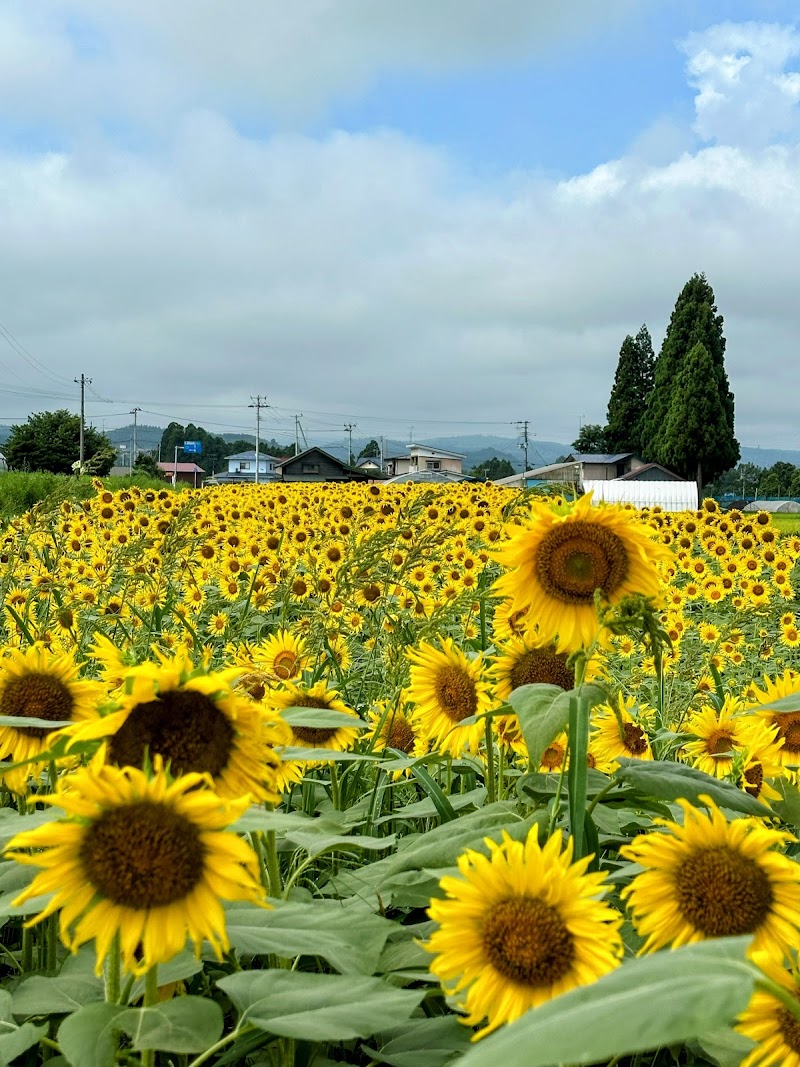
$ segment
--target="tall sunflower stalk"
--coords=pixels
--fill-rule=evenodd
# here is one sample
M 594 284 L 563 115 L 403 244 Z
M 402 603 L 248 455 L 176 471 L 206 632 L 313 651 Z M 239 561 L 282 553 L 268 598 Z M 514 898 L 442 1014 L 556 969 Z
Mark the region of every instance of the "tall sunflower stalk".
M 607 506 L 592 507 L 591 493 L 572 503 L 548 502 L 532 504 L 530 517 L 519 526 L 511 527 L 509 540 L 494 556 L 509 570 L 495 582 L 495 591 L 509 600 L 509 610 L 524 613 L 535 623 L 539 641 L 553 640 L 557 651 L 571 653 L 575 656 L 575 686 L 569 697 L 568 726 L 569 762 L 567 781 L 569 810 L 576 860 L 586 855 L 585 836 L 589 727 L 592 700 L 584 685 L 587 660 L 608 633 L 630 632 L 635 626 L 643 634 L 658 633 L 654 602 L 660 583 L 655 563 L 669 555 L 668 549 L 652 540 L 652 531 L 642 523 L 633 521 L 629 509 Z

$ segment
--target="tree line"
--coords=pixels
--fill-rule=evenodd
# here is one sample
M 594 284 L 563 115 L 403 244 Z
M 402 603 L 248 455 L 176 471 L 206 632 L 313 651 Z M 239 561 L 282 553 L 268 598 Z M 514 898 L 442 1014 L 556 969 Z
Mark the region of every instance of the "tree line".
M 585 424 L 573 444 L 575 451 L 613 453 L 634 452 L 648 462 L 656 462 L 687 479 L 696 480 L 701 488 L 733 468 L 740 458 L 740 448 L 734 434 L 734 399 L 724 366 L 725 341 L 722 316 L 717 309 L 714 293 L 704 274 L 695 274 L 684 286 L 676 302 L 659 355 L 655 356 L 649 331 L 644 324 L 635 336 L 627 335 L 623 340 L 608 405 L 606 425 Z

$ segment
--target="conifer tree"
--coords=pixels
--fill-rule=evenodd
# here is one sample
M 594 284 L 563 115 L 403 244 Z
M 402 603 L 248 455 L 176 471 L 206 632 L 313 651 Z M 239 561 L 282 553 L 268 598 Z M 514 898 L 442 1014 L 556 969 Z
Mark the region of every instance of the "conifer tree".
M 686 284 L 678 297 L 659 356 L 655 363 L 653 387 L 648 399 L 643 432 L 643 458 L 670 466 L 674 452 L 674 436 L 668 430 L 676 403 L 677 383 L 688 355 L 700 343 L 708 356 L 711 377 L 717 396 L 717 405 L 727 426 L 727 433 L 721 434 L 716 413 L 713 428 L 709 425 L 709 440 L 716 439 L 716 450 L 713 455 L 706 449 L 700 450 L 706 458 L 702 464 L 705 482 L 735 465 L 740 455 L 738 443 L 734 436 L 734 398 L 729 386 L 724 364 L 725 340 L 723 333 L 723 318 L 718 312 L 713 291 L 704 274 L 695 274 Z M 693 478 L 697 471 L 683 471 Z
M 643 428 L 647 399 L 653 387 L 654 357 L 651 338 L 647 326 L 643 325 L 635 337 L 627 335 L 623 341 L 607 411 L 606 441 L 609 451 L 616 452 L 627 451 L 641 453 L 643 444 Z
M 731 462 L 731 434 L 724 402 L 720 395 L 712 357 L 703 343 L 698 341 L 683 360 L 675 380 L 671 401 L 661 438 L 660 462 L 687 478 L 696 479 L 700 488 L 734 465 L 740 455 L 736 444 L 736 459 Z

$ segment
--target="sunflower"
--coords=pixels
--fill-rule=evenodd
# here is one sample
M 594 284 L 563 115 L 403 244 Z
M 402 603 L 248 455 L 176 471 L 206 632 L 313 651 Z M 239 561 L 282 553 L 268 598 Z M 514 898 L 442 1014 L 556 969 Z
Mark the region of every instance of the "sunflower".
M 753 935 L 752 952 L 766 951 L 775 958 L 800 946 L 800 865 L 776 850 L 795 839 L 789 834 L 769 828 L 757 819 L 744 818 L 728 823 L 711 799 L 703 796 L 709 815 L 693 807 L 686 801 L 679 801 L 684 810 L 684 826 L 665 819 L 653 820 L 667 831 L 645 833 L 620 850 L 623 857 L 645 868 L 621 894 L 627 899 L 637 931 L 648 939 L 642 951 L 649 952 L 669 944 L 675 947 L 716 937 Z
M 113 766 L 142 768 L 146 762 L 159 756 L 175 775 L 193 773 L 208 774 L 218 795 L 232 799 L 248 794 L 256 801 L 279 802 L 275 779 L 281 762 L 273 747 L 289 742 L 289 731 L 279 718 L 231 687 L 241 672 L 237 669 L 215 672 L 194 668 L 183 653 L 172 659 L 128 669 L 121 694 L 117 698 L 120 708 L 104 717 L 68 731 L 76 741 L 104 738 L 99 758 Z
M 744 750 L 748 746 L 752 723 L 747 717 L 739 714 L 740 701 L 726 694 L 721 710 L 710 704 L 694 714 L 687 720 L 685 731 L 696 739 L 683 746 L 683 754 L 692 766 L 712 776 L 720 778 L 726 777 L 731 771 L 736 753 Z
M 589 984 L 619 966 L 623 948 L 619 932 L 621 917 L 615 909 L 598 899 L 604 892 L 602 873 L 587 873 L 590 857 L 572 863 L 572 840 L 563 847 L 560 830 L 540 847 L 535 826 L 524 841 L 514 841 L 504 832 L 502 844 L 487 841 L 489 857 L 468 849 L 458 860 L 459 876 L 446 876 L 439 882 L 446 898 L 431 901 L 429 916 L 439 925 L 425 947 L 436 956 L 429 968 L 468 1017 L 463 1021 L 472 1026 L 487 1022 L 476 1036 L 481 1037 L 533 1008 L 575 987 Z
M 800 1022 L 772 992 L 757 988 L 744 1012 L 740 1016 L 735 1029 L 758 1044 L 741 1062 L 742 1067 L 800 1067 Z M 759 958 L 756 962 L 769 979 L 786 989 L 793 999 L 800 1000 L 800 975 L 796 959 L 790 972 L 781 964 L 768 958 Z
M 459 725 L 464 719 L 482 715 L 494 706 L 487 682 L 482 679 L 483 662 L 480 657 L 469 660 L 450 638 L 444 638 L 439 649 L 426 642 L 406 654 L 412 664 L 407 698 L 416 705 L 416 713 L 422 734 L 439 749 L 457 757 L 466 749 L 475 754 L 485 733 L 485 724 L 482 720 L 463 727 Z
M 104 686 L 97 682 L 79 679 L 77 666 L 70 655 L 54 655 L 41 644 L 35 644 L 24 651 L 10 650 L 0 661 L 0 715 L 58 723 L 91 721 L 97 714 L 96 707 L 105 692 Z M 15 763 L 34 759 L 50 747 L 56 727 L 36 726 L 0 726 L 0 759 Z M 33 765 L 27 764 L 0 773 L 4 785 L 14 793 L 24 793 Z
M 93 771 L 87 768 L 71 775 L 63 791 L 40 799 L 63 808 L 68 817 L 17 835 L 9 844 L 9 857 L 19 862 L 44 868 L 17 899 L 15 905 L 52 892 L 52 898 L 29 926 L 60 910 L 60 934 L 66 946 L 73 951 L 95 938 L 98 974 L 118 932 L 126 970 L 139 975 L 158 963 L 165 963 L 183 949 L 188 935 L 199 954 L 203 941 L 208 940 L 219 958 L 229 947 L 220 899 L 258 902 L 262 897 L 257 861 L 250 847 L 234 833 L 225 830 L 246 808 L 250 800 L 225 801 L 203 786 L 204 776 L 191 773 L 172 782 L 161 768 L 149 780 L 141 770 L 105 766 Z
M 595 610 L 595 592 L 600 589 L 606 602 L 616 606 L 626 595 L 637 594 L 653 597 L 659 593 L 660 583 L 655 563 L 670 556 L 670 550 L 654 542 L 650 528 L 633 520 L 630 510 L 609 506 L 592 507 L 590 493 L 576 502 L 556 510 L 545 503 L 531 505 L 531 516 L 518 528 L 512 528 L 509 541 L 494 554 L 496 559 L 511 570 L 496 581 L 494 588 L 498 595 L 511 598 L 513 611 L 529 607 L 532 617 L 536 619 L 542 639 L 557 638 L 558 651 L 570 651 L 589 646 L 597 636 L 598 622 Z
M 335 711 L 352 717 L 353 725 L 326 726 L 290 725 L 291 737 L 288 743 L 299 747 L 312 748 L 324 748 L 339 751 L 345 751 L 352 747 L 359 734 L 362 721 L 353 709 L 349 707 L 341 700 L 337 691 L 329 688 L 323 679 L 309 687 L 287 682 L 282 690 L 271 690 L 265 698 L 265 703 L 275 711 L 279 712 L 288 708 L 299 708 Z
M 575 670 L 568 663 L 567 654 L 557 652 L 552 644 L 537 647 L 531 639 L 514 637 L 498 649 L 498 654 L 489 672 L 494 681 L 496 694 L 499 699 L 507 700 L 512 691 L 525 684 L 542 683 L 555 684 L 566 690 L 572 690 L 575 682 Z
M 604 767 L 618 767 L 617 761 L 620 757 L 647 760 L 653 760 L 653 755 L 649 738 L 645 728 L 645 723 L 649 709 L 645 705 L 637 706 L 634 697 L 625 698 L 620 692 L 617 698 L 616 707 L 610 703 L 597 705 L 593 710 L 592 723 L 591 747 L 597 761 Z M 636 718 L 631 714 L 636 707 Z
M 797 710 L 789 710 L 778 712 L 755 709 L 757 714 L 768 724 L 777 728 L 777 739 L 783 739 L 783 744 L 780 751 L 780 761 L 785 768 L 794 769 L 800 768 L 800 675 L 790 670 L 785 670 L 782 675 L 774 679 L 764 676 L 764 690 L 752 684 L 752 697 L 757 704 L 768 704 L 789 696 L 797 696 Z
M 298 678 L 308 662 L 305 640 L 285 630 L 281 630 L 266 638 L 252 649 L 252 658 L 254 666 L 282 682 Z

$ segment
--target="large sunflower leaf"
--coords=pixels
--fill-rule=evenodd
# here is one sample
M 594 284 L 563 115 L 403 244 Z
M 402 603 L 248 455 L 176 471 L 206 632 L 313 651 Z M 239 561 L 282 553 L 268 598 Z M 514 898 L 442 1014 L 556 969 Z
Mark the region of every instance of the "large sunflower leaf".
M 379 1051 L 365 1047 L 361 1050 L 370 1054 L 379 1062 L 398 1067 L 440 1067 L 452 1061 L 457 1052 L 466 1052 L 470 1046 L 471 1031 L 452 1015 L 415 1019 L 385 1036 L 389 1039 L 382 1045 Z
M 551 743 L 567 726 L 571 699 L 584 699 L 589 708 L 607 699 L 606 693 L 601 687 L 591 684 L 584 685 L 580 690 L 566 691 L 559 686 L 547 683 L 534 683 L 519 687 L 510 694 L 508 701 L 518 717 L 528 751 L 530 766 L 535 768 L 540 765 L 543 754 Z
M 277 904 L 269 910 L 243 905 L 230 906 L 226 912 L 226 926 L 231 945 L 239 952 L 257 954 L 273 953 L 281 957 L 291 959 L 302 955 L 322 957 L 343 974 L 371 975 L 376 971 L 387 939 L 396 924 L 367 910 L 357 914 L 333 902 L 315 902 L 311 904 L 290 902 Z
M 787 695 L 769 703 L 755 705 L 750 710 L 760 713 L 764 711 L 768 711 L 779 714 L 785 714 L 795 712 L 800 712 L 800 691 Z
M 104 985 L 102 980 L 92 974 L 70 975 L 50 977 L 35 975 L 23 981 L 13 994 L 13 1015 L 25 1018 L 36 1016 L 46 1016 L 52 1014 L 68 1014 L 74 1012 L 84 1004 L 104 1000 Z
M 214 1000 L 200 996 L 181 996 L 148 1008 L 129 1009 L 120 1020 L 122 1027 L 132 1040 L 135 1050 L 150 1049 L 179 1053 L 196 1053 L 203 1052 L 217 1041 L 222 1034 L 224 1021 L 221 1008 Z
M 400 990 L 377 978 L 314 974 L 295 971 L 242 971 L 217 981 L 241 1014 L 241 1020 L 273 1034 L 309 1041 L 337 1041 L 368 1037 L 375 1033 L 389 1030 L 406 1022 L 425 995 L 425 990 Z
M 48 1023 L 40 1026 L 27 1022 L 21 1026 L 10 1029 L 4 1026 L 0 1032 L 0 1067 L 7 1067 L 16 1062 L 19 1056 L 38 1042 L 42 1036 L 46 1036 L 48 1029 Z
M 116 1036 L 121 1030 L 119 1018 L 129 1010 L 120 1005 L 99 1002 L 85 1005 L 65 1018 L 58 1031 L 58 1042 L 71 1067 L 113 1067 L 117 1042 Z
M 669 801 L 684 799 L 693 803 L 701 803 L 700 797 L 708 796 L 719 806 L 749 815 L 764 817 L 772 814 L 770 808 L 730 782 L 715 778 L 693 767 L 669 761 L 650 761 L 621 758 L 616 776 L 644 796 Z
M 563 1064 L 591 1064 L 638 1052 L 679 1043 L 731 1024 L 749 1002 L 758 973 L 744 958 L 751 938 L 728 938 L 712 940 L 632 960 L 588 987 L 577 988 L 530 1011 L 511 1024 L 484 1039 L 458 1061 L 460 1067 L 553 1067 Z
M 366 729 L 368 724 L 351 714 L 333 709 L 301 707 L 292 706 L 281 711 L 281 716 L 290 726 L 321 729 L 336 729 L 345 727 L 353 729 Z

